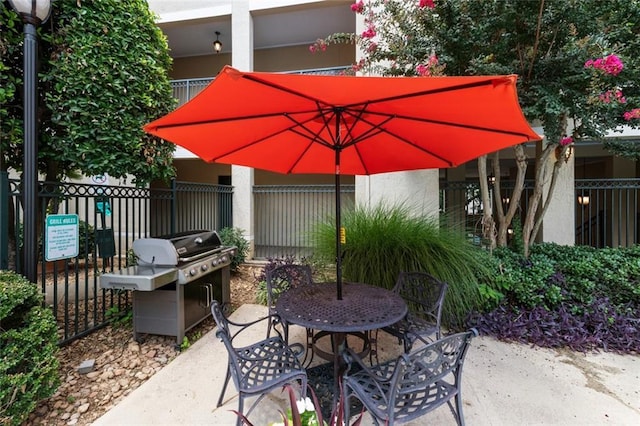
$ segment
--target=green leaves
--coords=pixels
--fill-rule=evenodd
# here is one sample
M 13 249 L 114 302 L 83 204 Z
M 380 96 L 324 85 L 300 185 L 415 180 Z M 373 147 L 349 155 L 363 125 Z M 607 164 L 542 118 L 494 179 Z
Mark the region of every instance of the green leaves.
M 56 323 L 51 309 L 41 306 L 42 298 L 36 285 L 11 272 L 0 271 L 0 417 L 2 425 L 21 425 L 27 418 L 39 400 L 51 396 L 58 386 L 57 333 Z
M 444 72 L 449 75 L 519 74 L 519 100 L 529 121 L 537 120 L 544 126 L 546 138 L 554 144 L 568 132 L 565 117 L 575 118 L 577 123 L 573 136 L 578 139 L 602 137 L 606 131 L 622 124 L 640 126 L 640 119 L 633 123 L 624 123 L 622 115 L 625 110 L 640 106 L 640 62 L 636 53 L 640 47 L 640 3 L 618 0 L 606 2 L 595 0 L 553 2 L 509 0 L 482 1 L 470 0 L 437 0 L 435 9 L 414 10 L 416 6 L 401 0 L 375 0 L 368 3 L 364 12 L 368 26 L 375 28 L 377 38 L 371 39 L 360 35 L 357 40 L 364 54 L 363 69 L 387 75 L 416 75 L 416 68 L 434 53 L 445 66 Z M 612 79 L 587 72 L 584 67 L 586 60 L 616 53 L 625 63 L 624 71 Z M 597 102 L 601 93 L 619 87 L 624 93 L 626 104 Z
M 123 178 L 133 174 L 135 184 L 143 185 L 153 180 L 167 180 L 174 175 L 172 160 L 174 145 L 146 135 L 142 130 L 143 125 L 173 109 L 175 105 L 168 75 L 171 61 L 166 40 L 144 0 L 84 2 L 79 4 L 74 0 L 56 1 L 50 23 L 40 28 L 40 95 L 39 116 L 41 121 L 39 143 L 40 169 L 47 174 L 47 180 L 57 180 L 78 171 L 88 175 L 106 173 L 115 178 Z M 7 103 L 0 104 L 0 114 L 22 121 L 21 101 L 7 91 L 11 84 L 2 84 Z M 22 71 L 17 53 L 9 65 L 0 66 L 0 82 L 16 82 Z M 19 50 L 21 28 L 15 28 L 6 35 L 2 32 L 2 42 Z M 21 152 L 22 139 L 17 137 L 8 138 L 9 131 L 3 119 L 2 147 L 13 145 Z M 4 157 L 9 166 L 20 168 L 21 155 L 12 158 Z M 15 23 L 11 15 L 3 14 L 1 23 Z

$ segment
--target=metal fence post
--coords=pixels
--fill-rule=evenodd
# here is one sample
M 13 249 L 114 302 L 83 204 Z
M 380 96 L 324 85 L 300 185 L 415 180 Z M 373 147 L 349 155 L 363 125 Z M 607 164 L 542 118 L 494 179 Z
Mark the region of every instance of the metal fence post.
M 9 250 L 8 245 L 8 220 L 9 198 L 10 196 L 9 191 L 8 172 L 4 171 L 0 171 L 0 269 L 4 270 L 8 270 L 8 254 Z
M 177 205 L 177 197 L 178 193 L 177 188 L 177 183 L 176 179 L 172 179 L 171 182 L 171 202 L 170 200 L 171 205 L 170 212 L 171 210 L 170 219 L 170 233 L 175 235 L 176 231 Z

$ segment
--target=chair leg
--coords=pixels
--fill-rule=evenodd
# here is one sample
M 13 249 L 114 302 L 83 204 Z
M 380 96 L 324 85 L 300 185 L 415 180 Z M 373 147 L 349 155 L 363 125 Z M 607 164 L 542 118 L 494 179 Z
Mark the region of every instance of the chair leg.
M 404 353 L 408 354 L 411 350 L 412 346 L 412 343 L 408 337 L 404 337 L 406 338 L 403 338 Z
M 230 369 L 228 364 L 227 366 L 227 370 L 225 380 L 217 403 L 217 407 L 221 407 L 223 399 L 230 377 Z
M 450 400 L 446 402 L 451 412 L 455 419 L 458 426 L 464 426 L 465 422 L 464 421 L 462 409 L 463 409 L 462 404 L 462 399 L 459 391 L 454 397 L 455 401 L 455 408 Z
M 307 339 L 304 358 L 302 362 L 303 367 L 304 366 L 309 366 L 312 362 L 314 357 L 313 344 L 313 330 L 311 329 L 306 329 L 306 339 Z M 310 355 L 308 362 L 307 363 L 307 359 L 309 356 Z
M 343 407 L 344 419 L 344 425 L 349 426 L 350 415 L 350 411 L 349 396 L 347 393 L 347 385 L 343 382 L 342 384 L 341 395 Z
M 464 423 L 463 410 L 463 403 L 460 391 L 458 391 L 458 393 L 455 398 L 455 400 L 457 408 L 457 421 L 459 426 L 464 426 L 465 422 Z
M 244 394 L 240 391 L 239 396 L 238 413 L 243 415 L 244 399 Z M 237 415 L 236 424 L 236 426 L 241 426 L 244 424 L 243 420 L 240 415 Z

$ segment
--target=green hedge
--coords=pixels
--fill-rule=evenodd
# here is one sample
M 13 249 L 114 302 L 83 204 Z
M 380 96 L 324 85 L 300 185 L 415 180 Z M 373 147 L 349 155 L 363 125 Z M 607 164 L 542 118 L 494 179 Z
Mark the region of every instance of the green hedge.
M 57 338 L 56 323 L 51 310 L 42 306 L 42 296 L 39 292 L 37 286 L 20 276 L 8 271 L 0 271 L 0 425 L 20 425 L 34 409 L 38 401 L 52 395 L 58 387 L 59 381 L 57 353 Z
M 494 251 L 495 270 L 493 276 L 493 287 L 499 290 L 511 306 L 528 308 L 543 306 L 551 310 L 556 309 L 561 303 L 579 306 L 588 305 L 598 298 L 608 298 L 614 306 L 622 306 L 629 303 L 640 307 L 640 247 L 636 246 L 629 248 L 607 248 L 597 249 L 586 246 L 563 246 L 552 243 L 533 244 L 528 260 L 506 248 Z

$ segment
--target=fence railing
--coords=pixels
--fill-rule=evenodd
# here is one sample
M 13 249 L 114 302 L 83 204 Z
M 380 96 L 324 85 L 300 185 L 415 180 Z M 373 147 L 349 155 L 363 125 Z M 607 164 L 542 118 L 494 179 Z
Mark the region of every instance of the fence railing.
M 301 257 L 312 254 L 312 245 L 310 237 L 317 223 L 335 218 L 335 185 L 281 185 L 277 186 L 253 186 L 255 212 L 254 217 L 254 257 L 260 259 L 293 256 Z M 345 211 L 353 207 L 355 200 L 355 185 L 341 185 L 341 208 Z
M 482 202 L 479 183 L 475 181 L 445 181 L 440 183 L 440 212 L 442 220 L 449 226 L 459 228 L 465 232 L 469 239 L 479 246 L 482 242 L 482 216 L 485 208 Z M 522 222 L 526 213 L 533 190 L 533 181 L 525 181 L 524 187 L 516 214 Z M 505 211 L 509 206 L 514 188 L 514 181 L 501 181 L 500 190 L 500 201 Z M 494 210 L 496 208 L 497 194 L 494 186 L 490 182 L 489 187 L 489 200 Z
M 254 227 L 255 258 L 273 258 L 291 255 L 300 257 L 312 253 L 311 242 L 308 238 L 318 220 L 335 215 L 334 187 L 330 185 L 290 185 L 286 186 L 254 186 L 255 220 Z M 576 244 L 600 247 L 630 246 L 640 242 L 640 179 L 612 179 L 594 181 L 576 180 Z M 481 201 L 479 185 L 476 181 L 450 182 L 440 182 L 440 218 L 450 226 L 457 227 L 478 245 L 482 244 L 482 230 L 481 221 L 484 208 Z M 533 191 L 533 181 L 526 181 L 516 215 L 523 223 Z M 501 183 L 500 199 L 506 211 L 514 189 L 514 181 L 503 181 Z M 342 186 L 344 205 L 353 206 L 354 186 Z M 497 195 L 494 187 L 489 184 L 489 199 L 495 209 Z
M 586 245 L 599 248 L 606 247 L 628 247 L 640 243 L 640 179 L 603 179 L 595 180 L 575 179 L 575 225 L 575 245 Z M 482 229 L 480 224 L 483 210 L 478 182 L 445 182 L 441 184 L 440 201 L 440 209 L 449 223 L 464 227 L 468 235 L 478 243 Z M 526 181 L 518 212 L 522 224 L 528 207 L 528 203 L 533 191 L 533 181 Z M 513 191 L 513 181 L 501 181 L 501 195 L 505 207 Z M 490 202 L 495 203 L 494 188 L 490 185 Z
M 640 179 L 611 179 L 589 180 L 579 179 L 575 181 L 576 217 L 576 244 L 597 247 L 607 247 L 630 246 L 636 244 L 640 241 Z
M 80 241 L 78 257 L 56 262 L 46 262 L 42 245 L 39 263 L 39 283 L 48 303 L 60 320 L 60 342 L 67 342 L 105 324 L 110 314 L 124 312 L 130 302 L 128 293 L 100 289 L 98 277 L 100 273 L 125 267 L 133 239 L 153 237 L 198 229 L 220 229 L 232 226 L 232 186 L 177 182 L 166 188 L 139 188 L 68 183 L 40 182 L 38 230 L 43 231 L 46 215 L 50 213 L 77 214 L 80 221 Z M 280 185 L 276 186 L 254 186 L 254 245 L 256 259 L 309 255 L 313 251 L 310 236 L 318 222 L 335 218 L 335 185 Z M 576 243 L 597 247 L 634 245 L 640 240 L 640 179 L 576 181 Z M 0 173 L 0 232 L 0 264 L 3 269 L 22 270 L 20 251 L 22 213 L 19 181 L 8 179 L 5 173 Z M 474 241 L 480 238 L 481 230 L 479 223 L 483 210 L 477 182 L 441 182 L 440 213 L 448 223 L 459 225 Z M 354 207 L 355 185 L 341 185 L 343 212 Z M 526 182 L 519 213 L 524 214 L 532 189 L 532 182 Z M 512 195 L 513 183 L 503 181 L 501 187 L 504 201 Z M 490 196 L 494 203 L 495 193 L 492 188 Z
M 38 279 L 46 304 L 52 308 L 60 324 L 59 339 L 62 344 L 106 324 L 110 316 L 126 312 L 130 302 L 129 293 L 101 289 L 98 278 L 101 273 L 126 268 L 133 240 L 140 238 L 155 237 L 199 229 L 219 229 L 231 226 L 232 186 L 210 185 L 174 181 L 169 188 L 144 188 L 49 182 L 40 182 L 38 196 L 40 208 L 38 215 L 39 244 Z M 0 185 L 6 189 L 0 199 L 0 224 L 3 237 L 0 241 L 0 261 L 5 269 L 12 269 L 19 272 L 23 270 L 21 251 L 23 213 L 21 205 L 20 181 L 8 179 L 6 174 L 0 174 Z M 45 219 L 49 213 L 78 215 L 79 233 L 78 254 L 75 258 L 46 262 Z

